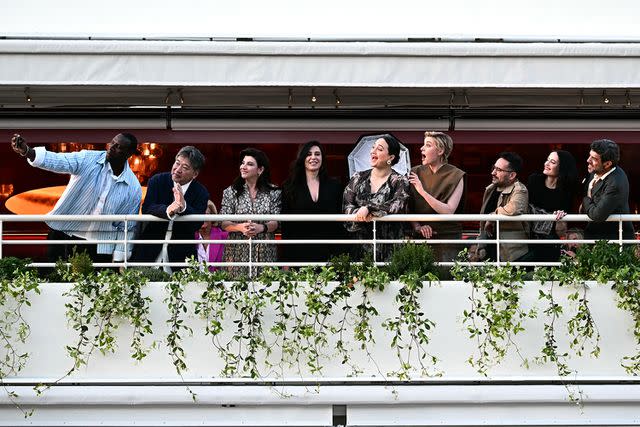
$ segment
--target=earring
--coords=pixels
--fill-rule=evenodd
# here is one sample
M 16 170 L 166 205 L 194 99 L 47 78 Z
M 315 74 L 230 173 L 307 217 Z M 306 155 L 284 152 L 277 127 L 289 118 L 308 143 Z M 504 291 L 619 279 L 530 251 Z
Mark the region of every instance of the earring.
M 391 160 L 387 160 L 386 163 L 389 165 L 391 165 L 392 161 L 391 163 Z

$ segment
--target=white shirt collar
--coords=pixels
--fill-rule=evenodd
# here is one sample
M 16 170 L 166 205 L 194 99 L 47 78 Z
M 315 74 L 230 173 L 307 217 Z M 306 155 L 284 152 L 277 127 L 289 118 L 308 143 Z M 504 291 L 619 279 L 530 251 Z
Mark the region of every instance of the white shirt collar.
M 187 191 L 189 187 L 193 181 L 194 180 L 192 180 L 187 183 L 183 185 L 181 185 L 177 183 L 174 181 L 174 185 L 180 185 L 182 192 L 183 195 L 186 194 Z
M 602 180 L 604 179 L 612 173 L 616 168 L 617 167 L 613 167 L 613 168 L 604 174 L 600 176 L 596 176 L 594 173 L 594 177 L 597 179 L 595 180 Z

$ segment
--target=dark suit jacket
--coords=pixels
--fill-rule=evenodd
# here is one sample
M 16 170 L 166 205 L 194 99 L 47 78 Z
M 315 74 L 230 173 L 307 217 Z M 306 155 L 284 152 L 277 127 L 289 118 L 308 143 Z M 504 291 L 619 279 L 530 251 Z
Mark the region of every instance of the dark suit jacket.
M 174 200 L 172 188 L 174 184 L 169 172 L 153 175 L 149 181 L 146 196 L 142 208 L 142 214 L 150 214 L 160 218 L 167 219 L 166 209 Z M 186 210 L 178 215 L 205 214 L 209 193 L 203 185 L 193 180 L 184 196 L 187 205 Z M 149 240 L 164 239 L 167 232 L 168 222 L 149 222 L 144 224 L 137 238 L 141 240 Z M 135 262 L 150 262 L 156 260 L 162 248 L 162 245 L 150 245 L 138 244 L 134 248 L 131 260 Z M 197 255 L 196 242 L 192 244 L 168 245 L 169 262 L 182 262 L 188 257 Z M 184 239 L 193 239 L 195 233 L 201 226 L 203 222 L 174 222 L 171 240 Z
M 603 180 L 601 180 L 594 185 L 591 197 L 585 196 L 583 199 L 581 212 L 586 214 L 594 221 L 589 223 L 585 229 L 585 239 L 618 239 L 618 222 L 603 222 L 612 214 L 629 214 L 630 212 L 628 201 L 629 195 L 629 183 L 625 172 L 618 166 L 614 171 Z M 623 222 L 623 239 L 634 239 L 634 231 L 631 222 Z M 590 174 L 585 181 L 585 195 L 588 194 L 588 186 L 593 178 L 593 174 Z

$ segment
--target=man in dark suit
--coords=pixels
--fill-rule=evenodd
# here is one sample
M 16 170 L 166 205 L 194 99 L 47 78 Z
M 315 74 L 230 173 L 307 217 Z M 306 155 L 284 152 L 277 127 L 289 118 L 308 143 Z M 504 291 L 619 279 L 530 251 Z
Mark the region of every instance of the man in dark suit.
M 604 222 L 612 214 L 630 214 L 628 201 L 629 193 L 629 184 L 626 174 L 618 165 L 620 155 L 618 146 L 614 141 L 606 139 L 595 140 L 591 145 L 589 156 L 587 160 L 589 176 L 585 180 L 585 195 L 583 199 L 580 212 L 588 215 L 593 222 L 589 222 L 585 230 L 585 239 L 605 239 L 614 240 L 619 238 L 618 222 Z M 629 222 L 623 222 L 623 239 L 634 239 L 633 225 Z
M 140 240 L 155 240 L 168 239 L 172 240 L 193 239 L 202 222 L 192 222 L 172 221 L 180 215 L 204 214 L 210 194 L 203 185 L 195 180 L 204 165 L 204 156 L 196 147 L 186 146 L 181 149 L 176 156 L 171 172 L 157 174 L 150 178 L 145 199 L 142 208 L 142 213 L 169 220 L 168 222 L 149 222 L 145 224 L 138 238 Z M 195 242 L 190 244 L 138 244 L 134 247 L 131 262 L 151 262 L 155 261 L 174 262 L 184 262 L 186 258 L 197 255 Z

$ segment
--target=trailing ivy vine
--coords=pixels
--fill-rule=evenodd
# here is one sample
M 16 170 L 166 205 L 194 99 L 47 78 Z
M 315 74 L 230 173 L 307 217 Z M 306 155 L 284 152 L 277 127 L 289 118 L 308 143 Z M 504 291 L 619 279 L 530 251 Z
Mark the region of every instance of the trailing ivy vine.
M 95 274 L 84 275 L 70 272 L 68 278 L 72 279 L 72 287 L 63 295 L 71 299 L 65 304 L 67 317 L 72 328 L 78 332 L 78 338 L 75 344 L 66 346 L 67 352 L 73 361 L 73 366 L 64 376 L 70 375 L 76 370 L 86 364 L 95 348 L 104 354 L 114 352 L 118 346 L 114 335 L 123 322 L 128 322 L 133 328 L 130 346 L 132 359 L 139 360 L 145 358 L 155 343 L 145 345 L 142 338 L 152 334 L 152 326 L 149 315 L 150 298 L 142 296 L 141 289 L 147 282 L 136 270 L 127 270 L 119 274 L 106 270 Z
M 554 290 L 557 283 L 556 277 L 551 269 L 541 268 L 534 271 L 534 279 L 539 280 L 543 286 L 548 283 L 550 289 L 546 292 L 543 288 L 539 289 L 538 300 L 548 303 L 542 312 L 548 320 L 544 325 L 544 344 L 541 350 L 541 354 L 535 361 L 539 363 L 553 363 L 556 367 L 557 374 L 562 377 L 567 376 L 574 372 L 569 367 L 568 362 L 569 352 L 558 350 L 557 330 L 556 323 L 563 312 L 563 307 L 555 298 Z
M 399 370 L 392 374 L 403 380 L 409 379 L 414 369 L 414 362 L 419 366 L 419 371 L 422 376 L 440 376 L 441 372 L 433 369 L 439 360 L 425 348 L 430 342 L 429 332 L 436 324 L 426 316 L 421 307 L 419 297 L 424 285 L 423 279 L 438 280 L 436 276 L 421 277 L 414 273 L 410 273 L 400 276 L 399 281 L 403 284 L 395 298 L 398 311 L 398 315 L 385 321 L 382 326 L 393 334 L 391 346 L 395 351 L 400 364 Z
M 35 271 L 26 267 L 30 260 L 23 261 L 12 258 L 4 258 L 0 267 L 0 327 L 0 379 L 0 384 L 7 394 L 10 401 L 21 411 L 25 418 L 31 416 L 33 411 L 24 409 L 19 403 L 17 393 L 6 386 L 5 377 L 18 375 L 25 367 L 29 357 L 29 353 L 23 352 L 20 346 L 25 344 L 31 332 L 31 328 L 23 316 L 23 310 L 31 304 L 30 299 L 32 294 L 40 294 L 39 279 Z
M 469 356 L 468 362 L 480 373 L 486 376 L 490 368 L 502 361 L 510 347 L 513 347 L 516 353 L 522 361 L 523 366 L 528 366 L 528 360 L 521 355 L 518 345 L 514 340 L 514 336 L 524 330 L 523 321 L 527 318 L 536 318 L 536 313 L 535 309 L 526 310 L 521 307 L 519 292 L 524 284 L 525 269 L 509 265 L 498 267 L 487 263 L 481 266 L 471 266 L 458 262 L 451 271 L 454 278 L 471 284 L 470 308 L 463 311 L 463 322 L 471 338 L 476 340 L 478 348 L 477 354 Z
M 627 311 L 633 320 L 633 332 L 636 342 L 636 352 L 632 355 L 624 356 L 621 364 L 627 373 L 634 375 L 640 375 L 640 268 L 636 251 L 636 247 L 621 247 L 615 244 L 609 244 L 603 241 L 598 241 L 590 250 L 579 248 L 576 258 L 579 264 L 583 265 L 582 276 L 590 280 L 595 280 L 603 284 L 611 283 L 612 288 L 616 293 L 618 298 L 617 305 L 620 309 Z

